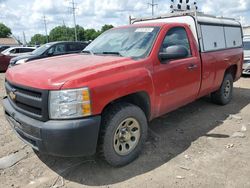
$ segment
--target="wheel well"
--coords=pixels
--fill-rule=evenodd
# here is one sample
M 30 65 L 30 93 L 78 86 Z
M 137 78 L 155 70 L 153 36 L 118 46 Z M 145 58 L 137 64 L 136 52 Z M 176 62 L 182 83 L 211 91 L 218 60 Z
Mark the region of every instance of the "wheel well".
M 117 103 L 124 102 L 130 103 L 135 105 L 141 108 L 144 112 L 148 120 L 150 119 L 151 114 L 151 110 L 150 99 L 147 93 L 145 92 L 139 92 L 131 94 L 124 96 L 115 100 L 111 102 L 107 105 L 105 107 L 103 111 L 103 112 L 108 108 Z
M 227 69 L 225 73 L 225 75 L 229 73 L 232 75 L 234 80 L 235 80 L 237 71 L 237 65 L 233 65 L 228 68 Z

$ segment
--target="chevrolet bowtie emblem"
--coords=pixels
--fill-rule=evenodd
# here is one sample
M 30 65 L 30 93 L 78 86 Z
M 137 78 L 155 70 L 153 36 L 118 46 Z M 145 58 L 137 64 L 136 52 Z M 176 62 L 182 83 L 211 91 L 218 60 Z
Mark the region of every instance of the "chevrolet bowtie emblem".
M 13 100 L 17 99 L 16 98 L 16 96 L 15 91 L 11 91 L 9 94 L 10 98 Z

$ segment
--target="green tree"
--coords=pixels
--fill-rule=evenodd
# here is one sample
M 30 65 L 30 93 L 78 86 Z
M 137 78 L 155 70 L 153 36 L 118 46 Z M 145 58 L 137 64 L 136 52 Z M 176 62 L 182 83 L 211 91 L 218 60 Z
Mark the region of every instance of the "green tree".
M 104 24 L 106 25 L 102 26 L 101 30 L 101 34 L 102 33 L 114 27 L 113 25 Z
M 82 27 L 78 25 L 77 26 L 77 37 L 78 41 L 85 41 L 85 29 Z
M 100 34 L 101 36 L 101 31 L 95 31 L 92 36 L 93 39 L 92 40 L 96 39 Z
M 100 31 L 96 31 L 95 29 L 86 29 L 85 32 L 85 40 L 93 40 L 99 36 L 101 34 Z
M 67 27 L 64 25 L 62 26 L 58 26 L 52 29 L 49 34 L 49 40 L 50 42 L 55 41 L 74 41 L 75 39 L 75 32 L 74 28 Z M 78 41 L 94 40 L 96 38 L 102 33 L 114 27 L 111 25 L 107 25 L 107 24 L 103 26 L 102 27 L 100 31 L 93 29 L 86 29 L 86 30 L 81 26 L 77 25 L 77 37 Z M 39 43 L 41 44 L 45 43 L 44 41 L 44 37 L 46 40 L 46 37 L 42 35 L 37 34 L 32 37 L 31 44 L 35 44 Z
M 45 44 L 47 41 L 47 39 L 45 35 L 37 34 L 36 34 L 32 37 L 31 38 L 30 44 L 34 45 L 38 45 Z
M 74 32 L 73 28 L 71 28 L 64 26 L 58 26 L 54 28 L 50 31 L 49 37 L 50 41 L 73 41 L 74 39 Z
M 0 23 L 0 38 L 4 38 L 8 37 L 12 34 L 11 29 L 7 27 L 7 26 L 2 23 Z

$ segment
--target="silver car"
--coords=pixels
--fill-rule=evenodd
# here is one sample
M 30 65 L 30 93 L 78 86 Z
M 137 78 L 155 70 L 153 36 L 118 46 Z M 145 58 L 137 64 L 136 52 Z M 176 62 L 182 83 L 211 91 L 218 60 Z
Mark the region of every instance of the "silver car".
M 250 35 L 249 37 L 245 37 L 243 40 L 244 48 L 244 58 L 243 71 L 243 75 L 250 75 Z

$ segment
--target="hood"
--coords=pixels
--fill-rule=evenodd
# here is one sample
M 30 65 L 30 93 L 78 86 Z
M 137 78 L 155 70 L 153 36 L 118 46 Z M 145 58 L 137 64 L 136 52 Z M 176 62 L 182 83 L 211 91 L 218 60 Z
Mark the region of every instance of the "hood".
M 24 59 L 29 59 L 34 57 L 37 55 L 30 54 L 26 54 L 24 55 L 19 56 L 12 58 L 12 59 L 10 63 L 13 63 L 14 64 L 18 61 Z
M 131 58 L 114 56 L 97 56 L 78 54 L 71 55 L 67 55 L 49 58 L 37 60 L 8 69 L 6 75 L 6 79 L 11 82 L 28 87 L 43 89 L 59 89 L 68 81 L 72 81 L 85 77 L 92 75 L 98 76 L 98 73 L 113 70 L 128 64 L 129 62 L 134 64 L 134 62 Z

